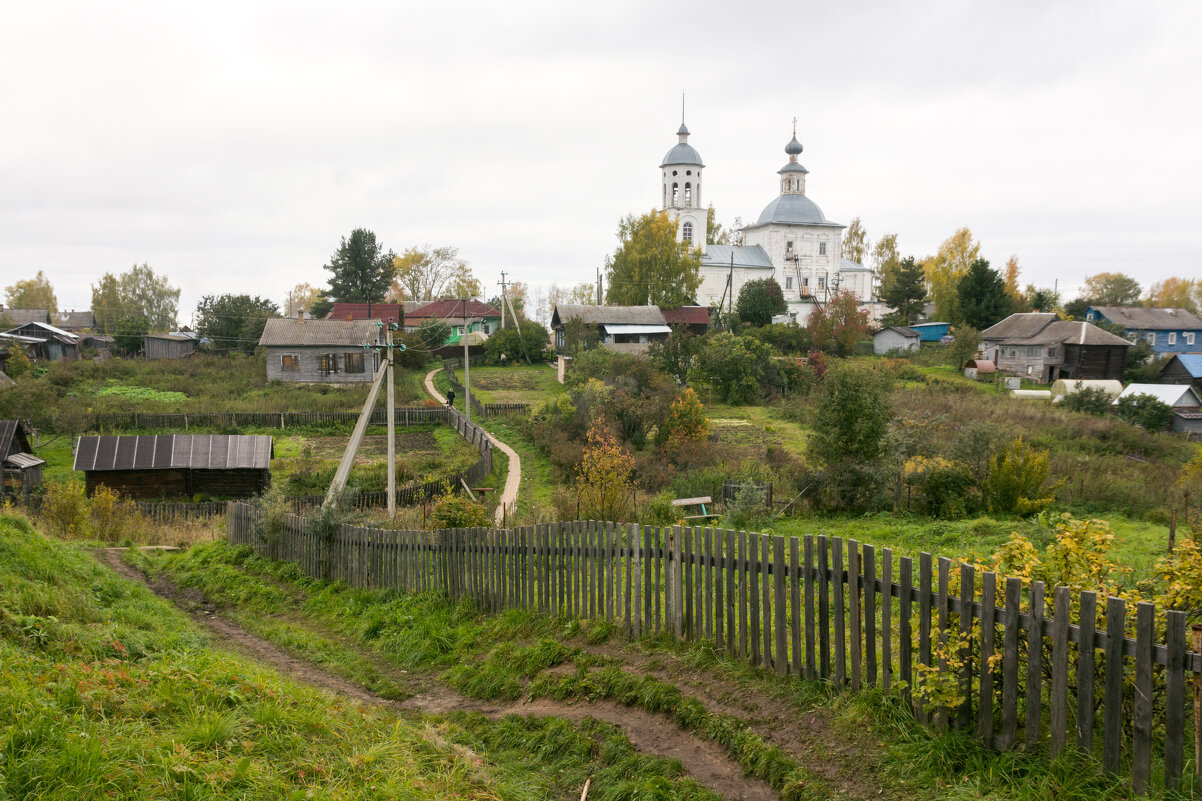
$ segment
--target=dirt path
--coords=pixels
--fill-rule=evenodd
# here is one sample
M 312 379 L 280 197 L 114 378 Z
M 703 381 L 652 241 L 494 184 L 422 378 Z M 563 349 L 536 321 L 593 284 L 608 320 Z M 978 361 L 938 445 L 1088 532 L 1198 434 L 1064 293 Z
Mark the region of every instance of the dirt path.
M 717 744 L 692 736 L 664 717 L 605 701 L 578 705 L 539 699 L 496 705 L 475 701 L 439 684 L 423 685 L 414 695 L 400 703 L 379 697 L 352 682 L 297 658 L 269 641 L 255 635 L 225 617 L 196 590 L 183 589 L 161 578 L 150 578 L 120 560 L 121 548 L 96 550 L 97 559 L 124 578 L 145 584 L 157 595 L 178 605 L 218 638 L 217 642 L 255 661 L 267 665 L 292 678 L 353 699 L 365 705 L 431 714 L 470 710 L 495 719 L 512 714 L 562 718 L 576 722 L 592 717 L 620 728 L 637 750 L 677 760 L 695 781 L 732 801 L 773 801 L 779 797 L 767 784 L 744 776 L 741 767 Z M 412 685 L 415 678 L 400 671 L 389 671 L 393 678 Z
M 486 432 L 492 444 L 506 454 L 509 460 L 508 465 L 508 472 L 500 499 L 496 510 L 494 522 L 497 526 L 505 525 L 507 514 L 515 510 L 521 482 L 521 465 L 520 458 L 514 450 L 490 433 Z M 442 368 L 436 368 L 425 375 L 424 384 L 429 394 L 442 404 L 446 404 L 446 397 L 437 391 L 433 383 L 433 378 Z

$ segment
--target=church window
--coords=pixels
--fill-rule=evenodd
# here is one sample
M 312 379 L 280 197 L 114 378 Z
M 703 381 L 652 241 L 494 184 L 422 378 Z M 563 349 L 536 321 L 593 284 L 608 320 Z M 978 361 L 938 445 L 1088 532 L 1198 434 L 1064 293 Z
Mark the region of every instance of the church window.
M 790 290 L 793 288 L 793 277 L 787 276 L 785 280 L 786 282 L 785 289 Z
M 672 204 L 675 205 L 677 204 L 679 197 L 679 188 L 677 183 L 672 183 Z
M 691 176 L 691 170 L 687 170 L 686 173 L 687 176 Z
M 819 277 L 818 280 L 818 285 L 820 289 L 825 289 L 826 285 L 826 281 L 825 277 Z
M 674 171 L 673 169 L 672 174 L 674 177 L 678 175 L 678 173 L 675 169 Z
M 691 243 L 693 236 L 693 224 L 687 221 L 683 223 L 682 230 L 682 240 L 686 243 Z
M 686 182 L 685 186 L 684 199 L 685 205 L 690 205 L 692 197 L 692 190 L 690 182 Z
M 793 240 L 788 240 L 786 243 L 786 249 L 785 254 L 787 259 L 793 255 L 794 245 Z
M 827 242 L 819 242 L 819 255 L 827 255 Z

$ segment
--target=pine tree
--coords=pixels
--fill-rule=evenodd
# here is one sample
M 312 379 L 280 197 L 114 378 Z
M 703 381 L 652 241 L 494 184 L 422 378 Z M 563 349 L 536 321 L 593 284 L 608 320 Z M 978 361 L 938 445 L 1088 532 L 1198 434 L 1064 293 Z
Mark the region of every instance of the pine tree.
M 1006 291 L 1005 281 L 999 273 L 991 268 L 988 261 L 984 259 L 976 259 L 957 285 L 960 312 L 964 320 L 968 325 L 981 330 L 988 328 L 1007 316 L 1011 309 L 1011 300 Z
M 395 254 L 390 251 L 385 253 L 375 234 L 367 229 L 354 229 L 349 238 L 343 237 L 337 251 L 324 268 L 332 273 L 329 280 L 330 294 L 337 301 L 362 303 L 382 301 L 389 289 L 395 272 L 393 261 Z
M 882 293 L 882 300 L 888 305 L 894 308 L 901 319 L 907 325 L 913 322 L 922 311 L 927 295 L 927 291 L 922 266 L 916 263 L 913 257 L 906 257 L 892 274 L 892 280 Z

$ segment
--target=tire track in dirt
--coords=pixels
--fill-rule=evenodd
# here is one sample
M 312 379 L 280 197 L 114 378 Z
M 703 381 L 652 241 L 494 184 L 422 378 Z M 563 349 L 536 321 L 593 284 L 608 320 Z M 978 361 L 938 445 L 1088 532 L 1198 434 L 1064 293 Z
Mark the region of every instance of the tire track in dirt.
M 385 699 L 346 679 L 330 673 L 296 657 L 267 640 L 253 634 L 222 615 L 195 590 L 183 589 L 160 577 L 149 577 L 120 560 L 121 548 L 95 550 L 96 559 L 122 577 L 143 584 L 160 597 L 189 612 L 195 620 L 218 638 L 218 643 L 304 683 L 354 699 L 364 705 L 425 714 L 442 714 L 459 711 L 479 713 L 493 719 L 514 715 L 563 718 L 576 723 L 590 717 L 618 727 L 638 750 L 677 760 L 695 781 L 731 801 L 774 801 L 779 797 L 766 783 L 743 775 L 741 767 L 717 744 L 692 736 L 664 717 L 609 702 L 574 705 L 539 699 L 496 705 L 477 702 L 441 685 L 429 684 L 401 703 Z

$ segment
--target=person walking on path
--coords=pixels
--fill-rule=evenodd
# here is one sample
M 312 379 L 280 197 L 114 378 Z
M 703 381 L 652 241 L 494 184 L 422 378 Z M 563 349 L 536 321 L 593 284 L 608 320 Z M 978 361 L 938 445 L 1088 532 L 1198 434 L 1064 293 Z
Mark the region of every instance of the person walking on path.
M 454 407 L 455 394 L 455 390 L 453 388 L 449 388 L 447 394 L 447 407 Z

